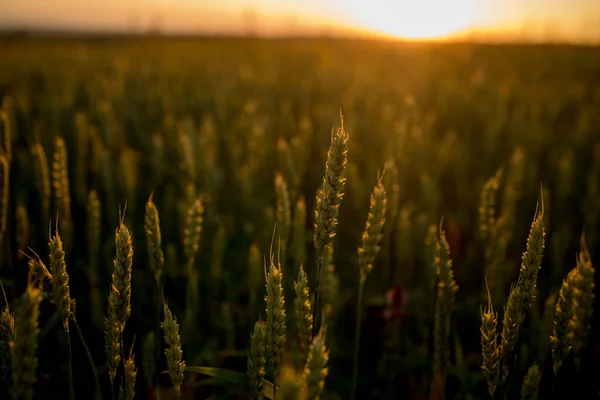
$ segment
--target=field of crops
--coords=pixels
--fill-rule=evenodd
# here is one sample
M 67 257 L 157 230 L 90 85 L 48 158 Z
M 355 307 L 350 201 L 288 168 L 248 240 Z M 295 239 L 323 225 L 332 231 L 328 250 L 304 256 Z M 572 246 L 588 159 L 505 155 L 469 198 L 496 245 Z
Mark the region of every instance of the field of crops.
M 0 95 L 2 99 L 0 150 L 0 280 L 5 294 L 0 295 L 0 399 L 97 399 L 263 399 L 561 399 L 577 387 L 585 398 L 598 398 L 600 387 L 600 318 L 593 318 L 595 268 L 600 259 L 600 57 L 599 48 L 567 46 L 431 44 L 330 40 L 290 40 L 157 38 L 0 38 Z

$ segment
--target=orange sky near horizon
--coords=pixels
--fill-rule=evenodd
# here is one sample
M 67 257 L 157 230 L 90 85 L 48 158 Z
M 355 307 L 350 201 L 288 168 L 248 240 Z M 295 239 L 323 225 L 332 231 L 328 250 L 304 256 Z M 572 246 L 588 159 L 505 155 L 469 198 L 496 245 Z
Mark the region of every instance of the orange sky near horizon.
M 22 0 L 15 2 L 0 0 L 0 29 L 56 29 L 98 31 L 145 31 L 155 27 L 166 33 L 243 33 L 249 30 L 263 36 L 305 34 L 361 34 L 367 32 L 408 39 L 443 39 L 464 37 L 468 34 L 475 38 L 485 38 L 535 40 L 551 40 L 600 43 L 600 0 L 450 0 L 130 0 L 126 2 L 114 0 Z

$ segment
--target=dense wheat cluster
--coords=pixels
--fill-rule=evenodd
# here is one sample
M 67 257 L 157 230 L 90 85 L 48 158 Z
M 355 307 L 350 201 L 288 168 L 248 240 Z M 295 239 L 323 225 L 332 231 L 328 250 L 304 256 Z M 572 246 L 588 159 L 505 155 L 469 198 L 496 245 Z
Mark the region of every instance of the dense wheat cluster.
M 595 266 L 600 256 L 600 59 L 598 49 L 579 47 L 405 44 L 318 39 L 277 41 L 140 37 L 136 38 L 1 38 L 0 88 L 0 399 L 327 399 L 563 399 L 576 387 L 583 398 L 594 398 L 600 389 L 600 365 Z

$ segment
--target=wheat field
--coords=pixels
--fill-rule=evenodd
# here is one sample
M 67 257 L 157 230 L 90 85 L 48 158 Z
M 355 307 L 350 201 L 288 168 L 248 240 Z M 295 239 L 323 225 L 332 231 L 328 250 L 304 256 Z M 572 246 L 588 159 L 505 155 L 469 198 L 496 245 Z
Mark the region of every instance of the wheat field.
M 15 399 L 490 399 L 562 399 L 577 386 L 585 399 L 599 397 L 600 331 L 594 285 L 600 245 L 600 53 L 596 47 L 573 46 L 437 44 L 321 39 L 258 40 L 254 39 L 132 37 L 0 37 L 0 284 L 0 398 Z

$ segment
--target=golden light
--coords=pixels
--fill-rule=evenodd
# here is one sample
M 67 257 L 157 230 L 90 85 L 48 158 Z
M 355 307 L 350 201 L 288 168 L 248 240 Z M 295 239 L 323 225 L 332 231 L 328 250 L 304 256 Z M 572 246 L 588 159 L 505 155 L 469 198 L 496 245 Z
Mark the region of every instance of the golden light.
M 380 33 L 407 39 L 442 39 L 467 30 L 473 23 L 477 15 L 477 0 L 349 0 L 344 2 L 351 17 L 361 27 Z

